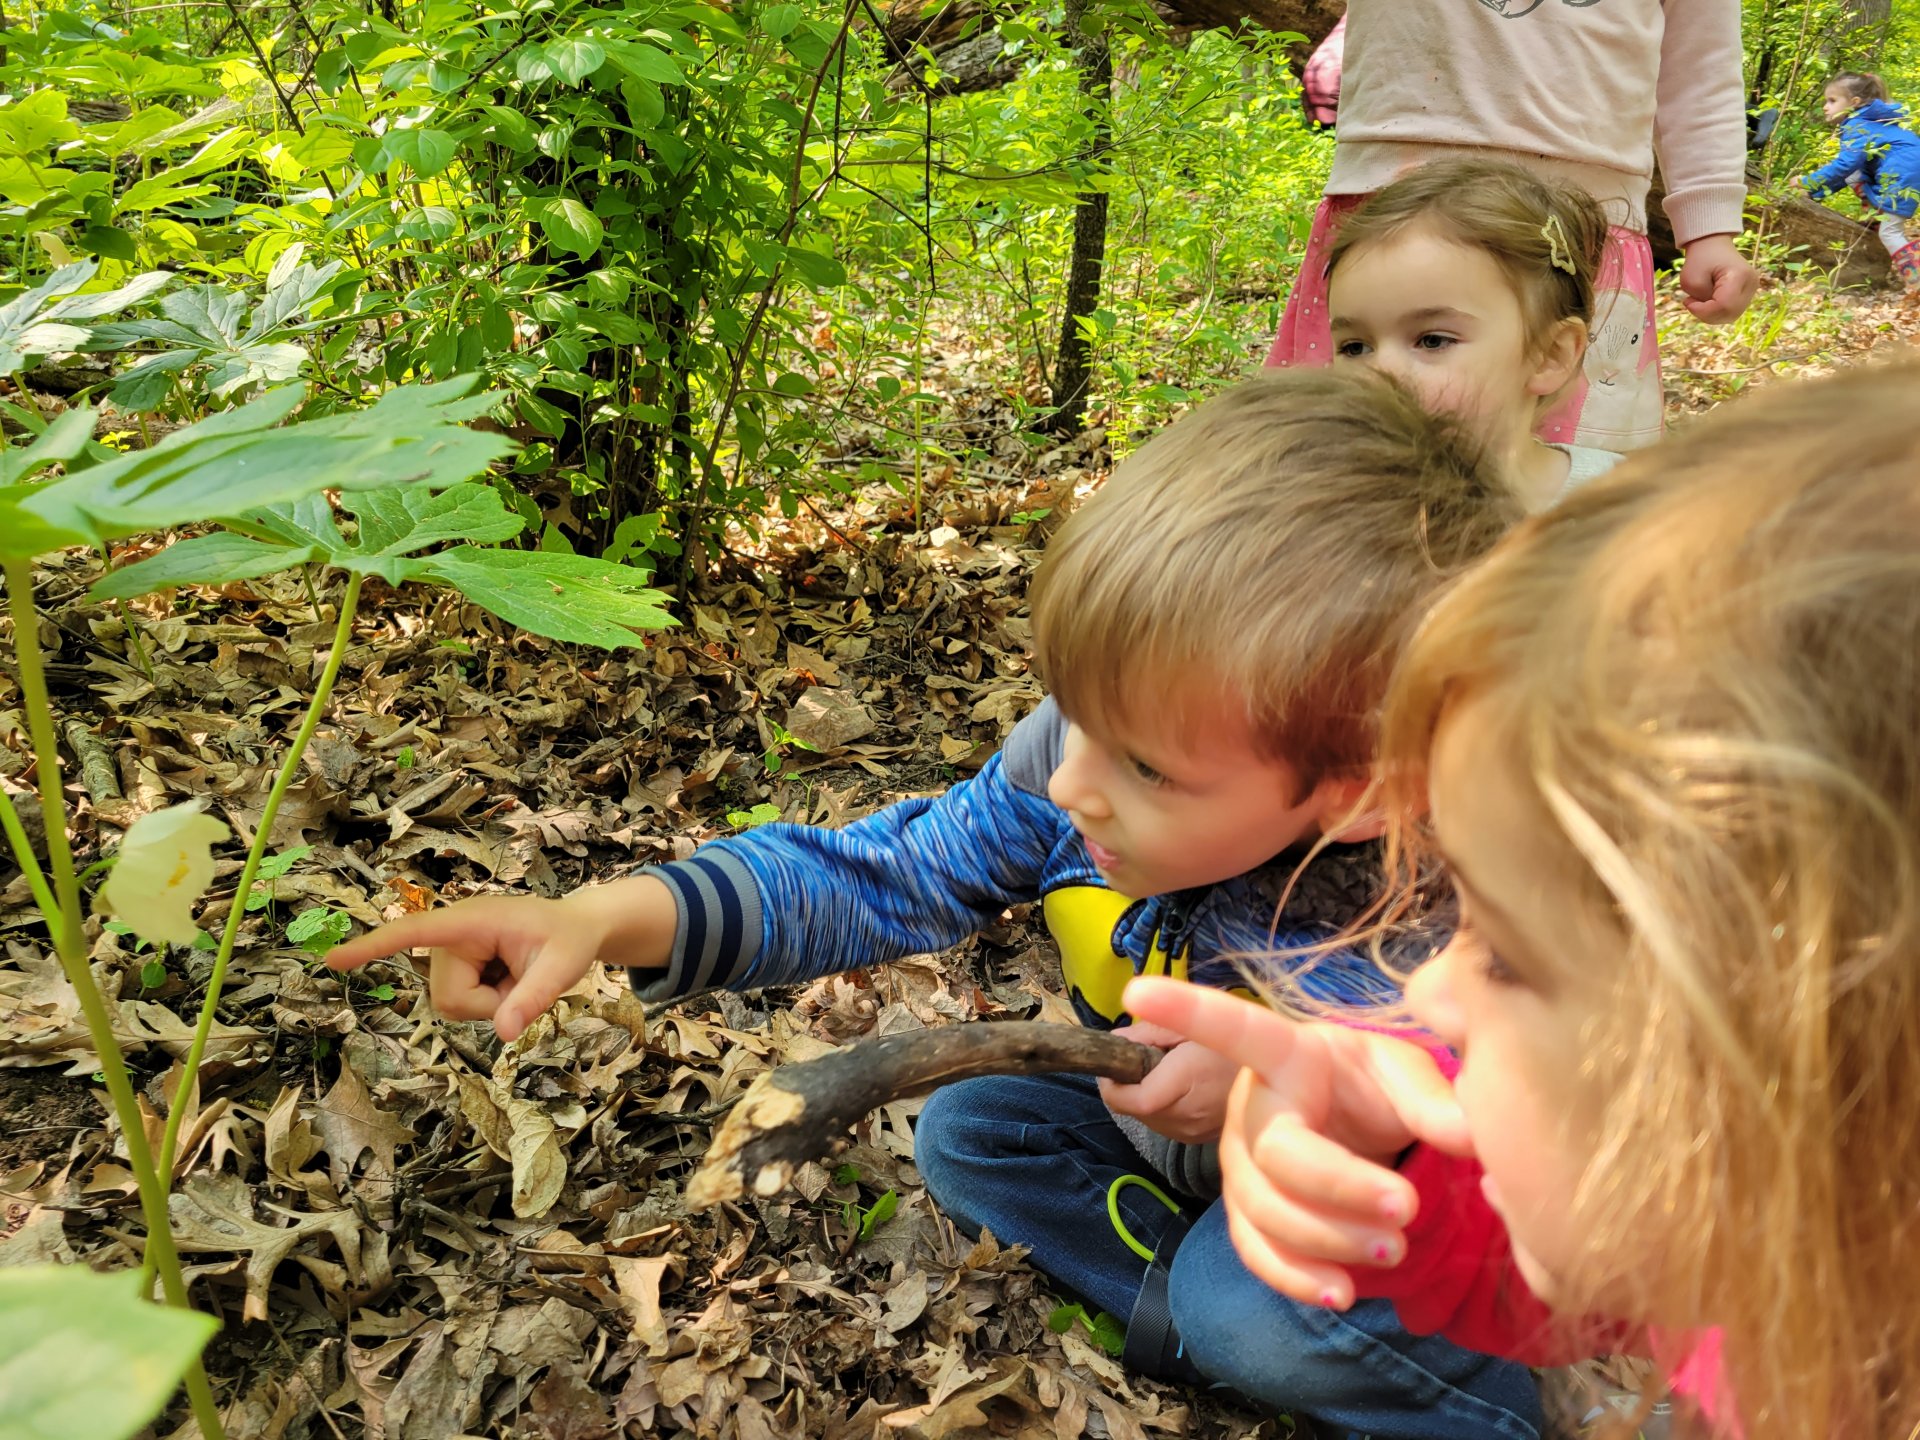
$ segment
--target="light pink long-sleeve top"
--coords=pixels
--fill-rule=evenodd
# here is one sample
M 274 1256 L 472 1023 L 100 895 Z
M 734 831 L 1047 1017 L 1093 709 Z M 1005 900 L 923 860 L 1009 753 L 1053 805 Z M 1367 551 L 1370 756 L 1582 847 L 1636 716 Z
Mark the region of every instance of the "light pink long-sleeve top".
M 1642 230 L 1655 150 L 1668 186 L 1665 206 L 1679 244 L 1743 229 L 1745 130 L 1739 0 L 1350 0 L 1336 151 L 1328 194 L 1371 194 L 1412 164 L 1447 155 L 1507 152 L 1533 170 L 1576 183 L 1604 203 L 1613 222 Z

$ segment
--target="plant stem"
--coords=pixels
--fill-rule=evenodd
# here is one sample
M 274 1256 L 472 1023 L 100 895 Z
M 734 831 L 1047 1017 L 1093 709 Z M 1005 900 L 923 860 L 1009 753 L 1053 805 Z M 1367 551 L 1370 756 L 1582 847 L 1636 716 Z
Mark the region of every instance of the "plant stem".
M 246 898 L 250 895 L 270 840 L 273 823 L 285 794 L 296 775 L 303 753 L 317 728 L 335 684 L 349 643 L 363 577 L 350 575 L 340 604 L 332 648 L 302 723 L 275 778 L 243 868 L 213 964 L 199 1018 L 166 1121 L 160 1153 L 161 1183 L 169 1183 L 185 1109 L 213 1024 L 226 973 L 246 911 Z
M 140 670 L 150 684 L 156 683 L 154 671 L 144 643 L 139 635 L 133 613 L 123 598 L 116 601 L 128 638 L 130 649 Z
M 10 797 L 4 789 L 0 789 L 0 828 L 4 828 L 17 862 L 27 877 L 35 899 L 52 933 L 58 936 L 63 924 L 63 911 L 51 890 Z
M 302 565 L 299 570 L 306 593 L 314 612 L 316 623 L 324 623 L 324 612 L 313 582 L 311 565 Z
M 190 1308 L 170 1228 L 163 1172 L 156 1169 L 139 1106 L 106 1002 L 90 970 L 82 927 L 81 899 L 68 836 L 51 706 L 39 648 L 37 612 L 33 601 L 31 561 L 13 558 L 4 562 L 21 695 L 36 758 L 36 772 L 57 909 L 46 915 L 62 967 L 80 1002 L 133 1169 L 148 1232 L 142 1273 L 157 1272 L 169 1305 Z M 204 1440 L 218 1440 L 225 1432 L 203 1367 L 197 1356 L 186 1375 L 186 1389 Z M 9 802 L 9 838 L 23 850 L 25 837 Z

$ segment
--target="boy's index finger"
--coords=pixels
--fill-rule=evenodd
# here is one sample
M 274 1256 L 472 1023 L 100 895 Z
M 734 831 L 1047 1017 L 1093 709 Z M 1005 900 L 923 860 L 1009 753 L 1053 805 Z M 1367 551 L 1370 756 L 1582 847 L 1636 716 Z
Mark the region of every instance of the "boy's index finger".
M 1296 1024 L 1255 1002 L 1207 986 L 1161 977 L 1137 977 L 1128 983 L 1122 1001 L 1132 1018 L 1167 1027 L 1255 1073 L 1271 1084 L 1282 1085 L 1295 1050 Z
M 329 969 L 338 971 L 354 969 L 371 961 L 414 949 L 444 946 L 459 941 L 467 928 L 453 908 L 408 914 L 335 947 L 327 953 L 323 962 Z

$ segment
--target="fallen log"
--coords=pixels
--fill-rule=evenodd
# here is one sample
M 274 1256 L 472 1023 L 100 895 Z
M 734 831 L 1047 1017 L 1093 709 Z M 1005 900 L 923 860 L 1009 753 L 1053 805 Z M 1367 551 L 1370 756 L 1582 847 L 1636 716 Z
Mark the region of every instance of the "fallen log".
M 1887 255 L 1872 228 L 1792 189 L 1777 189 L 1772 193 L 1763 192 L 1764 178 L 1757 162 L 1750 161 L 1747 170 L 1748 185 L 1759 198 L 1749 207 L 1750 228 L 1766 239 L 1786 244 L 1790 260 L 1800 259 L 1831 277 L 1836 289 L 1886 289 L 1897 284 Z M 1682 259 L 1663 207 L 1665 184 L 1657 169 L 1647 201 L 1648 237 L 1656 266 L 1665 269 Z
M 684 1195 L 687 1206 L 698 1211 L 751 1193 L 764 1197 L 779 1193 L 803 1164 L 842 1153 L 853 1141 L 848 1129 L 861 1117 L 887 1103 L 924 1094 L 951 1082 L 987 1075 L 1065 1073 L 1101 1075 L 1126 1083 L 1139 1083 L 1158 1060 L 1161 1052 L 1101 1031 L 1038 1021 L 967 1023 L 862 1040 L 814 1060 L 777 1067 L 755 1081 L 725 1119 Z

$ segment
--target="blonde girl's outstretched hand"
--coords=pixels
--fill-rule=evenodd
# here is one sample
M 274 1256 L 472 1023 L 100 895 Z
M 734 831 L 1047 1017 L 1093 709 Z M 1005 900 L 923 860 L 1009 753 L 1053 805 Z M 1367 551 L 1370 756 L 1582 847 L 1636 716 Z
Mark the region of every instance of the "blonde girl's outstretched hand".
M 435 1011 L 446 1020 L 491 1020 L 502 1039 L 511 1041 L 584 977 L 596 962 L 655 967 L 666 965 L 676 933 L 677 915 L 671 892 L 656 878 L 643 875 L 575 892 L 558 901 L 529 896 L 485 895 L 398 919 L 331 950 L 324 961 L 331 970 L 347 971 L 377 959 L 421 948 L 430 949 L 429 991 Z
M 1172 1029 L 1244 1067 L 1229 1098 L 1219 1156 L 1230 1232 L 1243 1262 L 1268 1285 L 1302 1303 L 1345 1309 L 1355 1298 L 1350 1266 L 1396 1266 L 1405 1255 L 1405 1229 L 1418 1209 L 1416 1189 L 1392 1167 L 1408 1146 L 1424 1142 L 1456 1154 L 1470 1153 L 1470 1140 L 1450 1086 L 1424 1048 L 1393 1036 L 1329 1023 L 1301 1023 L 1220 990 L 1151 976 L 1130 981 L 1123 1002 L 1133 1018 Z

